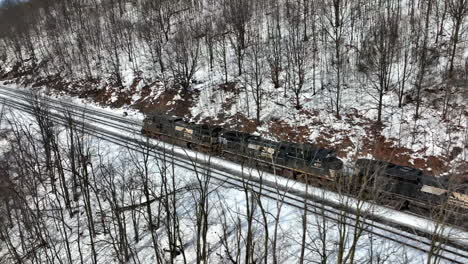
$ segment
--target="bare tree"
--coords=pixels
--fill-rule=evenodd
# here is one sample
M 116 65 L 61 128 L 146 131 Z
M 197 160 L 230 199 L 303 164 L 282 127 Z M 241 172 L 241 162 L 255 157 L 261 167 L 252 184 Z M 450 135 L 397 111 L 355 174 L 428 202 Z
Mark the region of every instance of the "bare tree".
M 126 194 L 128 190 L 125 183 L 125 172 L 120 172 L 115 168 L 113 164 L 102 164 L 99 168 L 101 172 L 99 176 L 102 177 L 103 183 L 103 188 L 105 191 L 103 194 L 104 198 L 110 206 L 112 215 L 110 219 L 110 223 L 107 228 L 109 229 L 107 233 L 111 239 L 111 245 L 119 262 L 123 263 L 129 261 L 132 255 L 127 234 L 127 220 L 124 211 L 119 210 L 123 205 Z M 121 164 L 125 168 L 125 164 Z
M 196 247 L 196 252 L 197 254 L 196 259 L 197 263 L 205 263 L 209 262 L 210 252 L 210 246 L 208 242 L 208 233 L 210 226 L 210 218 L 213 205 L 212 206 L 211 198 L 212 194 L 218 190 L 212 184 L 211 155 L 206 158 L 203 158 L 202 162 L 203 166 L 200 166 L 195 159 L 191 159 L 191 166 L 195 175 L 195 178 L 192 184 L 190 184 L 191 194 L 195 204 L 195 225 Z
M 151 235 L 153 249 L 157 263 L 159 264 L 163 263 L 163 253 L 161 249 L 160 240 L 157 230 L 161 227 L 161 205 L 158 201 L 158 208 L 157 212 L 154 212 L 151 206 L 152 202 L 159 200 L 154 191 L 158 188 L 151 178 L 152 170 L 152 163 L 157 161 L 153 160 L 152 156 L 153 152 L 148 140 L 147 138 L 143 143 L 139 145 L 139 151 L 136 153 L 130 150 L 131 160 L 142 185 L 143 195 L 145 199 L 144 206 L 146 213 L 147 224 Z
M 180 25 L 178 30 L 171 42 L 171 47 L 167 54 L 168 58 L 169 66 L 175 79 L 175 81 L 181 85 L 183 89 L 188 90 L 195 74 L 198 69 L 199 58 L 201 54 L 201 36 L 197 34 L 196 25 L 190 25 L 188 20 L 186 23 Z
M 323 2 L 323 13 L 326 21 L 324 25 L 322 25 L 323 30 L 327 33 L 327 37 L 330 41 L 332 52 L 333 53 L 332 57 L 333 59 L 332 64 L 334 72 L 335 82 L 334 86 L 335 100 L 334 99 L 336 117 L 340 117 L 341 99 L 343 80 L 343 73 L 346 60 L 346 54 L 345 45 L 346 41 L 347 25 L 349 24 L 350 18 L 349 12 L 350 12 L 351 0 L 328 0 Z
M 229 0 L 224 2 L 223 14 L 225 18 L 226 23 L 230 28 L 233 34 L 230 40 L 235 52 L 236 59 L 237 61 L 238 73 L 239 77 L 243 72 L 243 68 L 244 50 L 247 46 L 247 40 L 248 32 L 247 27 L 252 15 L 252 8 L 253 4 L 252 1 L 246 0 Z
M 268 62 L 270 69 L 270 76 L 275 88 L 281 87 L 280 78 L 282 70 L 283 46 L 282 42 L 281 25 L 281 21 L 280 17 L 281 13 L 280 3 L 276 0 L 272 1 L 272 8 L 271 19 L 267 19 L 268 25 L 268 35 L 267 50 Z
M 453 95 L 453 86 L 457 86 L 457 78 L 454 74 L 454 64 L 457 48 L 459 43 L 463 38 L 465 17 L 467 16 L 468 12 L 468 0 L 450 0 L 446 1 L 447 9 L 453 24 L 451 38 L 451 48 L 450 53 L 448 75 L 449 81 L 446 86 L 445 84 L 444 103 L 442 115 L 444 119 L 447 117 L 450 102 Z
M 420 117 L 420 113 L 421 95 L 423 88 L 425 76 L 427 72 L 428 66 L 428 45 L 430 30 L 429 32 L 430 21 L 430 17 L 432 10 L 433 1 L 428 1 L 425 7 L 424 12 L 425 10 L 424 17 L 424 27 L 422 32 L 423 36 L 421 46 L 422 44 L 419 60 L 419 68 L 415 84 L 416 92 L 416 96 L 415 100 L 416 102 L 415 117 L 416 121 Z
M 387 1 L 386 3 L 376 7 L 379 10 L 384 10 L 381 12 L 376 12 L 375 23 L 370 23 L 373 25 L 369 31 L 368 37 L 364 39 L 363 47 L 361 53 L 364 72 L 370 81 L 370 85 L 377 93 L 377 123 L 382 123 L 383 99 L 384 95 L 396 84 L 392 78 L 394 67 L 394 61 L 396 53 L 396 46 L 398 39 L 398 15 L 396 11 L 399 3 Z
M 169 248 L 163 250 L 169 253 L 169 263 L 174 263 L 177 256 L 181 255 L 185 264 L 186 258 L 181 233 L 179 219 L 179 206 L 178 202 L 179 190 L 179 182 L 177 179 L 175 172 L 175 168 L 174 157 L 164 151 L 157 155 L 158 159 L 157 166 L 161 181 L 159 192 L 161 196 L 160 201 L 163 213 L 162 228 L 163 226 L 167 240 L 167 244 Z
M 260 35 L 261 33 L 260 29 L 256 29 L 258 30 L 252 34 L 254 39 L 247 49 L 247 60 L 245 76 L 246 83 L 250 86 L 251 94 L 254 100 L 256 111 L 256 115 L 255 115 L 257 123 L 260 124 L 261 122 L 261 115 L 262 105 L 264 101 L 265 94 L 265 90 L 263 87 L 264 80 L 266 75 L 266 55 L 263 46 L 264 44 Z
M 166 68 L 164 60 L 164 46 L 168 39 L 169 29 L 165 26 L 169 26 L 171 24 L 162 23 L 166 19 L 161 19 L 161 16 L 163 16 L 162 5 L 161 1 L 142 1 L 141 6 L 141 14 L 144 19 L 140 22 L 139 29 L 139 36 L 143 40 L 147 47 L 147 50 L 151 56 L 152 62 L 154 66 L 159 66 L 159 70 L 162 75 L 165 72 Z
M 457 47 L 462 36 L 464 32 L 463 25 L 465 18 L 468 13 L 468 0 L 447 0 L 446 3 L 449 14 L 453 24 L 451 39 L 452 44 L 450 57 L 449 62 L 450 62 L 449 67 L 449 77 L 453 73 L 454 69 L 454 61 Z
M 311 57 L 311 48 L 309 43 L 303 42 L 300 33 L 299 28 L 292 25 L 289 29 L 289 34 L 285 44 L 286 67 L 285 70 L 285 91 L 287 90 L 293 92 L 294 96 L 294 104 L 296 109 L 300 109 L 302 106 L 301 101 L 301 97 L 306 84 L 308 69 Z
M 403 68 L 398 68 L 397 70 L 398 82 L 397 86 L 398 106 L 400 109 L 403 105 L 403 100 L 406 93 L 406 88 L 409 81 L 413 74 L 414 70 L 413 71 L 414 66 L 411 62 L 411 51 L 413 46 L 412 43 L 412 38 L 410 30 L 410 26 L 406 23 L 402 23 L 399 27 L 399 34 L 398 32 L 400 42 L 396 48 L 398 61 L 403 60 Z

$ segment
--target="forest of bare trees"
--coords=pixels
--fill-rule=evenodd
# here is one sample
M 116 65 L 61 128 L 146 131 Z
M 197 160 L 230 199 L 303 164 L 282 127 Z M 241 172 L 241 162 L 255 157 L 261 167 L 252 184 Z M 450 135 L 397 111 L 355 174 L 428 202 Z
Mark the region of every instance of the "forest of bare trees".
M 237 81 L 248 87 L 246 91 L 253 102 L 254 120 L 261 121 L 265 84 L 275 87 L 278 94 L 292 94 L 291 105 L 299 110 L 302 106 L 305 94 L 312 96 L 318 92 L 328 94 L 330 110 L 339 118 L 341 114 L 343 90 L 357 86 L 364 87 L 373 98 L 377 113 L 375 122 L 381 123 L 386 97 L 391 94 L 397 95 L 399 99 L 394 106 L 399 107 L 409 103 L 415 103 L 414 118 L 420 118 L 420 103 L 426 96 L 426 90 L 431 84 L 431 75 L 438 74 L 444 79 L 442 108 L 444 118 L 449 118 L 455 96 L 461 89 L 460 84 L 466 77 L 466 63 L 463 54 L 465 43 L 465 18 L 468 8 L 467 0 L 431 1 L 386 1 L 336 0 L 325 1 L 303 0 L 239 0 L 219 1 L 197 0 L 139 0 L 71 1 L 37 0 L 27 1 L 5 0 L 0 10 L 0 58 L 18 73 L 74 80 L 93 80 L 108 77 L 114 86 L 121 87 L 123 72 L 130 70 L 137 76 L 170 81 L 188 90 L 200 71 L 216 71 L 222 74 L 224 82 Z

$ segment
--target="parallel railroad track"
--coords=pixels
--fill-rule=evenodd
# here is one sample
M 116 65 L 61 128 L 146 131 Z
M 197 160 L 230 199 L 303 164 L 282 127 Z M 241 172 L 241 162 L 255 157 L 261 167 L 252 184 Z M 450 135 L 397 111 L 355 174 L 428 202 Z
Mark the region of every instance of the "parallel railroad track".
M 348 213 L 343 217 L 342 208 L 335 208 L 333 204 L 316 197 L 278 185 L 274 182 L 263 181 L 260 187 L 259 179 L 240 174 L 236 171 L 232 171 L 222 166 L 210 163 L 203 159 L 188 161 L 186 155 L 171 151 L 169 153 L 166 146 L 158 144 L 154 145 L 143 140 L 110 131 L 90 124 L 90 122 L 96 122 L 102 125 L 122 129 L 122 125 L 107 122 L 99 118 L 84 115 L 77 118 L 84 118 L 82 121 L 78 119 L 74 121 L 87 128 L 87 133 L 98 138 L 129 149 L 135 151 L 141 151 L 143 146 L 152 148 L 152 155 L 157 158 L 169 154 L 176 165 L 191 171 L 206 169 L 212 170 L 212 178 L 223 184 L 242 190 L 246 184 L 254 191 L 262 188 L 262 196 L 276 200 L 281 190 L 284 203 L 304 211 L 304 199 L 307 199 L 309 213 L 340 223 L 346 222 L 351 223 L 356 220 L 354 215 Z M 364 220 L 365 232 L 426 253 L 431 252 L 431 234 L 409 229 L 403 226 L 380 219 L 370 219 Z M 468 263 L 468 248 L 453 241 L 447 241 L 441 252 L 431 254 L 452 263 Z M 11 100 L 12 94 L 0 91 L 4 96 L 3 104 L 14 109 L 32 114 L 31 106 L 26 103 Z M 64 125 L 66 121 L 62 115 L 55 113 L 51 113 L 51 119 L 60 124 Z M 68 110 L 54 105 L 54 110 L 62 113 Z M 111 114 L 114 120 L 126 121 L 126 119 Z M 138 130 L 128 128 L 127 132 L 140 134 Z M 87 109 L 74 106 L 76 110 L 86 111 Z M 105 113 L 99 112 L 100 117 L 105 117 Z M 16 99 L 24 100 L 25 98 L 16 97 Z

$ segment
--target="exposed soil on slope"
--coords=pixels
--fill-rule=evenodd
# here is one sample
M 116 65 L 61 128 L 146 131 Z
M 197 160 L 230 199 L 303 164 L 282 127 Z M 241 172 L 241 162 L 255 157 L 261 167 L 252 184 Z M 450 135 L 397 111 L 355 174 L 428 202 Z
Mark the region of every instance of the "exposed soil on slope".
M 190 109 L 197 98 L 199 94 L 197 90 L 186 90 L 179 86 L 174 86 L 167 90 L 158 83 L 155 83 L 151 85 L 143 87 L 143 91 L 139 100 L 135 102 L 132 106 L 144 113 L 155 112 L 188 118 L 191 118 L 191 114 Z M 158 90 L 158 96 L 151 96 L 151 90 Z

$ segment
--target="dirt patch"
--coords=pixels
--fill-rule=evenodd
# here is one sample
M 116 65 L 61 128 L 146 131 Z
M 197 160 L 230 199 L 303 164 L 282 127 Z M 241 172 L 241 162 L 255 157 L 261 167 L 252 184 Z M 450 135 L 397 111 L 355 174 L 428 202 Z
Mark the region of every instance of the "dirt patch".
M 363 138 L 362 147 L 358 154 L 361 156 L 365 156 L 369 154 L 373 156 L 374 158 L 391 162 L 396 164 L 408 166 L 410 165 L 409 162 L 411 150 L 402 147 L 398 147 L 392 140 L 388 140 L 385 136 L 382 135 L 382 131 L 383 127 L 376 125 L 374 125 L 367 128 L 368 134 Z
M 123 89 L 123 87 L 116 86 L 116 83 L 111 83 L 106 90 L 105 86 L 104 88 L 102 89 L 106 91 L 104 99 L 104 102 L 107 102 L 111 107 L 118 108 L 122 107 L 126 105 L 132 105 L 132 99 L 133 95 L 138 93 L 137 88 L 141 81 L 143 82 L 142 78 L 135 78 L 132 83 L 128 89 Z
M 388 161 L 403 166 L 415 167 L 422 170 L 426 173 L 432 175 L 437 175 L 447 170 L 447 162 L 445 158 L 440 156 L 425 156 L 422 158 L 417 158 L 413 160 L 413 163 L 409 163 L 413 156 L 417 154 L 417 153 L 405 147 L 399 147 L 395 140 L 387 138 L 381 134 L 383 128 L 375 125 L 368 128 L 369 133 L 363 138 L 362 147 L 357 155 L 362 156 L 371 155 L 376 159 Z
M 311 109 L 301 108 L 298 112 L 299 114 L 309 118 L 318 116 L 319 114 L 319 110 Z
M 347 156 L 350 151 L 354 151 L 352 150 L 356 147 L 355 146 L 349 137 L 350 136 L 344 136 L 344 138 L 334 144 L 334 148 L 338 157 L 343 157 Z
M 225 123 L 225 127 L 231 129 L 240 131 L 248 133 L 252 133 L 256 131 L 258 126 L 256 122 L 246 117 L 243 113 L 238 112 L 232 116 L 228 119 L 227 119 Z
M 332 140 L 333 136 L 330 132 L 324 131 L 320 133 L 320 134 L 315 140 L 315 144 L 321 148 L 332 149 L 331 144 L 332 146 Z
M 320 120 L 319 114 L 320 114 L 319 110 L 302 108 L 302 109 L 298 111 L 298 114 L 307 119 L 309 119 L 310 126 L 315 127 L 319 127 L 324 125 L 323 121 Z
M 335 151 L 337 156 L 342 158 L 347 156 L 349 151 L 352 151 L 355 147 L 354 143 L 353 143 L 348 135 L 346 135 L 350 133 L 348 131 L 340 130 L 335 130 L 330 128 L 320 133 L 320 134 L 315 140 L 314 144 L 322 148 L 331 150 Z
M 191 90 L 183 89 L 181 86 L 177 85 L 174 86 L 169 89 L 166 89 L 162 86 L 157 85 L 153 85 L 144 89 L 146 94 L 147 95 L 133 105 L 134 107 L 144 113 L 155 112 L 171 115 L 182 117 L 189 119 L 192 117 L 190 109 L 199 96 L 199 90 Z M 150 95 L 151 89 L 156 89 L 159 93 L 159 97 L 154 97 Z
M 272 119 L 269 124 L 269 130 L 273 136 L 282 141 L 287 141 L 291 142 L 304 143 L 306 142 L 310 135 L 310 129 L 306 126 L 294 126 L 294 127 L 287 123 L 282 120 Z
M 359 111 L 355 108 L 349 108 L 344 115 L 346 122 L 352 125 L 353 126 L 373 126 L 374 122 L 370 119 L 366 117 L 359 113 Z

